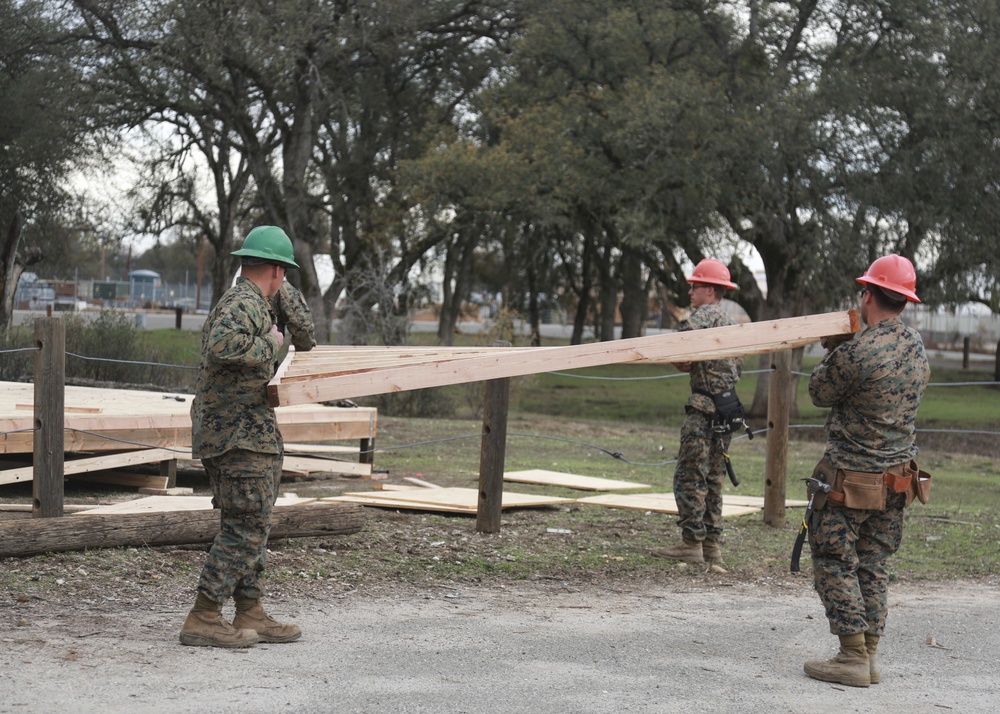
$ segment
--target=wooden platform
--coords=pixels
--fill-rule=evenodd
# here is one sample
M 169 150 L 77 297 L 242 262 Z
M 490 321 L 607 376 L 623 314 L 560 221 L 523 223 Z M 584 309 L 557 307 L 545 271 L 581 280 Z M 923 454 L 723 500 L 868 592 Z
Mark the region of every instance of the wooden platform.
M 65 391 L 65 455 L 64 476 L 75 476 L 145 464 L 191 459 L 191 395 L 173 393 L 66 386 Z M 297 451 L 314 450 L 311 456 L 286 455 L 285 467 L 288 471 L 296 474 L 325 472 L 369 477 L 372 467 L 370 454 L 362 459 L 359 452 L 373 448 L 377 426 L 377 409 L 365 407 L 330 407 L 322 405 L 301 405 L 276 409 L 278 423 L 285 442 L 296 447 Z M 33 417 L 34 385 L 29 383 L 0 382 L 0 454 L 32 454 L 34 449 Z M 33 468 L 29 466 L 0 470 L 0 485 L 32 480 Z M 307 443 L 356 440 L 358 446 Z

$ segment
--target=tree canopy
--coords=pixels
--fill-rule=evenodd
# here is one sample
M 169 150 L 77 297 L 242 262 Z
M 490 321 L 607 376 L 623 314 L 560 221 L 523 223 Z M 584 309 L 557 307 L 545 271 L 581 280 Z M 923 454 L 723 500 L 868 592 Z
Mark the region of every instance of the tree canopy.
M 735 297 L 755 320 L 803 314 L 841 306 L 853 289 L 851 279 L 879 255 L 896 251 L 915 261 L 924 300 L 946 306 L 975 300 L 999 311 L 997 238 L 998 10 L 994 2 L 941 3 L 936 0 L 666 0 L 375 0 L 249 0 L 239 4 L 170 0 L 73 0 L 43 3 L 6 0 L 3 34 L 0 116 L 4 180 L 2 225 L 42 226 L 33 211 L 52 203 L 67 169 L 83 157 L 80 128 L 115 127 L 145 137 L 141 168 L 131 196 L 130 226 L 165 242 L 210 243 L 216 297 L 235 269 L 229 252 L 253 224 L 282 225 L 293 239 L 303 288 L 325 341 L 334 312 L 344 306 L 338 340 L 355 343 L 389 339 L 399 331 L 373 334 L 368 315 L 404 312 L 438 274 L 442 341 L 448 342 L 464 305 L 475 293 L 522 314 L 536 327 L 545 308 L 562 309 L 574 324 L 574 342 L 591 326 L 600 340 L 639 334 L 653 309 L 667 325 L 687 303 L 685 269 L 705 255 L 726 260 L 740 289 Z M 335 269 L 333 284 L 323 290 L 313 259 L 323 255 Z M 763 263 L 765 282 L 759 287 L 746 258 L 754 252 Z M 73 88 L 86 86 L 91 104 Z

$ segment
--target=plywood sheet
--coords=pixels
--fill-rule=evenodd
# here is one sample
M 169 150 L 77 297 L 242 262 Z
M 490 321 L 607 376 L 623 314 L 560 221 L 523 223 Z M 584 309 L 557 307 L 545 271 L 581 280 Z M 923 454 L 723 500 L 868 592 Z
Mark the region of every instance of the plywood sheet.
M 649 511 L 672 514 L 679 513 L 673 493 L 659 493 L 657 494 L 605 494 L 577 499 L 577 502 L 608 507 Z M 734 505 L 726 505 L 724 496 L 722 511 L 723 517 L 733 517 L 758 513 L 762 509 L 754 507 Z
M 474 511 L 478 508 L 478 489 L 453 487 L 436 489 L 422 489 L 416 488 L 411 491 L 379 491 L 347 493 L 337 499 L 347 500 L 351 497 L 402 502 L 416 505 L 457 507 Z M 574 499 L 518 493 L 504 491 L 501 508 L 534 507 L 573 502 Z
M 514 482 L 557 486 L 574 489 L 593 491 L 612 491 L 651 488 L 648 484 L 586 476 L 540 469 L 531 469 L 504 473 L 504 480 Z
M 723 504 L 734 505 L 751 506 L 763 509 L 764 505 L 764 497 L 732 494 L 734 495 L 723 495 Z M 808 505 L 808 501 L 804 500 L 795 500 L 789 499 L 785 501 L 785 508 L 804 508 Z

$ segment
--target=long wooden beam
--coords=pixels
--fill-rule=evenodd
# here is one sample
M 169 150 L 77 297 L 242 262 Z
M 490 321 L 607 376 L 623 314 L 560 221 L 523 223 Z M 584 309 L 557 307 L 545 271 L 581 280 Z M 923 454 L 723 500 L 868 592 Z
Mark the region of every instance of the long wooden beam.
M 107 470 L 152 463 L 179 458 L 191 459 L 190 449 L 185 453 L 180 453 L 176 450 L 156 448 L 117 454 L 71 460 L 65 460 L 62 471 L 62 476 L 67 476 L 86 473 L 99 470 Z M 33 466 L 25 467 L 0 471 L 0 485 L 33 480 Z
M 861 329 L 857 310 L 852 310 L 708 329 L 578 345 L 528 349 L 484 348 L 475 355 L 427 360 L 403 359 L 414 351 L 410 348 L 382 348 L 387 355 L 397 354 L 399 359 L 375 368 L 354 362 L 344 370 L 300 381 L 284 382 L 278 377 L 268 385 L 269 402 L 275 406 L 302 404 L 526 375 L 557 370 L 574 369 L 615 363 L 696 361 L 758 354 L 804 346 L 827 336 L 853 333 Z M 333 351 L 324 350 L 324 359 Z

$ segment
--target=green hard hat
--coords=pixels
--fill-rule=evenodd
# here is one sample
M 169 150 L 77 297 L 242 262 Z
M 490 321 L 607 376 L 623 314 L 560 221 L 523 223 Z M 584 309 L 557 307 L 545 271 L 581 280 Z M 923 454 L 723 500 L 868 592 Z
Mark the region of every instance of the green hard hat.
M 287 267 L 299 268 L 294 259 L 292 242 L 287 235 L 281 228 L 274 226 L 257 226 L 248 233 L 240 250 L 234 251 L 232 255 L 258 258 L 283 265 Z

